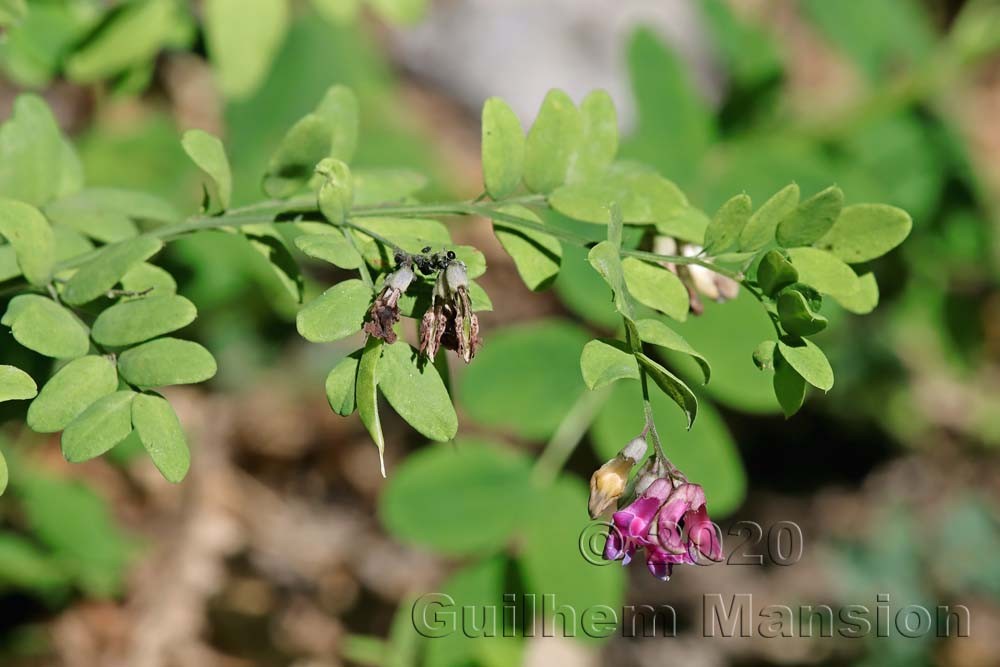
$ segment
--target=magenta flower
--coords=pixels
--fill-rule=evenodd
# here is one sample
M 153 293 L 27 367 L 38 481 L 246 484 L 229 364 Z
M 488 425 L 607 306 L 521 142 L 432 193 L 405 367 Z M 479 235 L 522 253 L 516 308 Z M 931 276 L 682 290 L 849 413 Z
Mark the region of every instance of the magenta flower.
M 656 480 L 632 503 L 614 514 L 612 518 L 613 525 L 606 542 L 604 555 L 607 560 L 617 560 L 621 558 L 624 566 L 629 563 L 637 549 L 646 546 L 649 542 L 649 532 L 654 525 L 654 517 L 673 490 L 672 482 L 664 477 Z
M 698 485 L 682 482 L 677 487 L 669 476 L 657 479 L 630 504 L 612 516 L 613 523 L 606 542 L 604 556 L 608 560 L 622 560 L 623 565 L 630 563 L 638 549 L 645 548 L 648 569 L 653 575 L 664 581 L 669 579 L 674 564 L 698 564 L 698 555 L 716 562 L 723 560 L 721 540 L 715 525 L 708 516 L 703 488 Z

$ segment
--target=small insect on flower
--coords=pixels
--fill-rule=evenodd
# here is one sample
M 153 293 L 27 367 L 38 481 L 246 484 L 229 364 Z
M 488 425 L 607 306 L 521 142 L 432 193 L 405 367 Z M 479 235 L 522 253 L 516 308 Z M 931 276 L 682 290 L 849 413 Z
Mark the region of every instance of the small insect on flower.
M 409 287 L 415 277 L 412 267 L 409 262 L 402 262 L 396 270 L 386 276 L 382 290 L 376 298 L 369 312 L 370 320 L 364 324 L 363 330 L 370 335 L 383 340 L 390 344 L 396 342 L 397 336 L 394 330 L 394 326 L 400 319 L 399 300 Z
M 448 261 L 446 267 L 439 272 L 433 295 L 432 304 L 423 317 L 420 330 L 420 352 L 430 359 L 434 359 L 440 347 L 453 350 L 468 364 L 482 345 L 478 319 L 472 308 L 467 267 L 464 262 L 454 259 L 454 252 L 449 252 L 446 257 Z

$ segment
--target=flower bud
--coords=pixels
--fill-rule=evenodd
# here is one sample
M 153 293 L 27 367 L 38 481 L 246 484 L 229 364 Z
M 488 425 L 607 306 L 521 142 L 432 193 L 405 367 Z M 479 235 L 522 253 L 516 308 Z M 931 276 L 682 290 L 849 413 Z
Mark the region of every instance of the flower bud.
M 605 463 L 592 475 L 590 483 L 591 492 L 589 502 L 589 511 L 592 518 L 598 517 L 621 497 L 627 488 L 629 476 L 636 463 L 645 456 L 648 446 L 644 438 L 640 436 L 629 442 L 616 456 Z

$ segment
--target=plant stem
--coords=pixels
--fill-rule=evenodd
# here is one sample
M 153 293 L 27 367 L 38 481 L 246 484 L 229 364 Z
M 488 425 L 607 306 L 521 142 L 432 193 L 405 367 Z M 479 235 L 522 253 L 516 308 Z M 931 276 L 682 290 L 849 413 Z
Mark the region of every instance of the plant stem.
M 536 461 L 533 473 L 533 481 L 540 486 L 547 486 L 553 482 L 580 441 L 586 433 L 597 414 L 609 397 L 607 387 L 593 391 L 585 391 L 575 403 L 564 418 Z

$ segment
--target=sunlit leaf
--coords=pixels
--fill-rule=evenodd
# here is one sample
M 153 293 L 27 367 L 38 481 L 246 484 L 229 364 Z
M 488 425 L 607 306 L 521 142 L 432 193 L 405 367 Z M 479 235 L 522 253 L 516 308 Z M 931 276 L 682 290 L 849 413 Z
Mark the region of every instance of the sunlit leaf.
M 566 93 L 554 88 L 546 95 L 536 119 L 528 133 L 525 148 L 524 182 L 532 192 L 548 193 L 564 183 L 575 151 L 581 140 L 582 120 L 580 112 Z
M 218 369 L 216 363 L 210 352 L 200 345 L 194 342 L 167 337 L 154 340 L 129 349 L 120 355 L 118 363 L 119 372 L 126 381 L 135 386 L 144 388 L 203 382 L 213 377 Z
M 78 463 L 92 459 L 105 453 L 128 436 L 132 430 L 131 405 L 136 393 L 129 390 L 122 390 L 102 397 L 91 405 L 67 426 L 62 435 L 61 441 L 63 454 L 68 461 Z
M 177 483 L 183 480 L 190 466 L 190 454 L 185 436 L 176 414 L 168 401 L 157 394 L 137 394 L 131 403 L 131 419 L 138 436 L 154 464 L 164 477 L 170 482 Z
M 27 414 L 27 422 L 31 429 L 40 433 L 57 432 L 64 429 L 86 409 L 99 399 L 114 392 L 118 387 L 118 377 L 115 365 L 108 357 L 90 355 L 71 361 L 56 372 L 42 388 L 35 400 L 30 404 Z
M 487 100 L 484 105 L 482 115 L 482 162 L 484 182 L 487 193 L 495 200 L 502 199 L 512 193 L 520 184 L 524 169 L 525 147 L 525 135 L 517 116 L 502 99 L 494 97 Z

